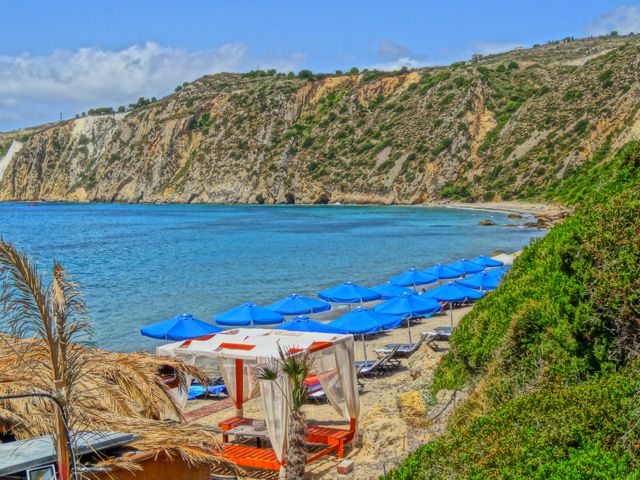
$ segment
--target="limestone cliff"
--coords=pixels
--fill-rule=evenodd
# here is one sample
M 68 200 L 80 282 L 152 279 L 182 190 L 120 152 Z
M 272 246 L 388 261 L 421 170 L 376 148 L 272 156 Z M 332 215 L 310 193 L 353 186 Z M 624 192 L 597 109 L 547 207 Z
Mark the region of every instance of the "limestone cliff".
M 0 133 L 0 200 L 63 200 L 121 202 L 341 203 L 422 203 L 444 198 L 485 199 L 530 198 L 571 172 L 597 151 L 604 158 L 609 151 L 640 134 L 640 36 L 601 38 L 553 44 L 452 65 L 404 72 L 320 76 L 310 79 L 284 75 L 222 74 L 207 76 L 158 101 L 125 113 L 89 116 L 17 132 Z

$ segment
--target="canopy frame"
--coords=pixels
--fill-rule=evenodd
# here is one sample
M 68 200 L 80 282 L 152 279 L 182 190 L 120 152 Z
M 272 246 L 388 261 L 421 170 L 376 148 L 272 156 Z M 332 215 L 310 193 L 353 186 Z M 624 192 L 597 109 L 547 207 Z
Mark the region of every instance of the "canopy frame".
M 255 370 L 271 360 L 280 358 L 280 351 L 292 356 L 306 353 L 317 355 L 322 353 L 315 370 L 329 402 L 344 419 L 349 420 L 351 439 L 355 434 L 359 412 L 359 396 L 354 362 L 353 335 L 254 329 L 231 330 L 201 338 L 168 344 L 157 348 L 157 354 L 177 357 L 188 363 L 195 364 L 199 357 L 218 359 L 221 371 L 236 410 L 236 417 L 243 418 L 243 406 L 246 401 L 257 396 L 270 380 L 257 380 Z M 268 435 L 278 460 L 282 465 L 285 454 L 288 416 L 282 408 L 289 386 L 288 380 L 282 373 L 276 381 L 288 388 L 267 388 L 272 392 L 269 399 L 263 398 L 262 409 L 267 425 Z M 278 400 L 271 398 L 276 390 L 281 390 L 284 397 Z

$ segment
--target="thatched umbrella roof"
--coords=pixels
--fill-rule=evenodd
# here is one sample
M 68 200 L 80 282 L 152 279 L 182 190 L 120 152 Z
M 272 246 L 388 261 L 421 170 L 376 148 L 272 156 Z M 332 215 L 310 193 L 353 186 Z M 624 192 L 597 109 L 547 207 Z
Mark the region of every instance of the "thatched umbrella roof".
M 73 430 L 113 431 L 138 434 L 141 438 L 131 446 L 141 450 L 149 450 L 170 456 L 179 455 L 191 463 L 209 463 L 213 466 L 225 461 L 220 458 L 216 431 L 206 426 L 181 423 L 183 419 L 181 409 L 159 372 L 169 369 L 173 371 L 180 386 L 185 387 L 188 379 L 193 377 L 205 380 L 204 373 L 198 368 L 170 358 L 141 353 L 119 353 L 83 347 L 72 344 L 68 346 L 70 353 L 81 357 L 83 367 L 70 394 L 67 413 L 70 426 Z M 16 338 L 0 334 L 0 395 L 40 392 L 50 392 L 53 382 L 51 369 L 46 361 L 48 354 L 46 342 L 38 340 Z M 52 433 L 53 407 L 46 399 L 0 401 L 0 429 L 20 439 Z

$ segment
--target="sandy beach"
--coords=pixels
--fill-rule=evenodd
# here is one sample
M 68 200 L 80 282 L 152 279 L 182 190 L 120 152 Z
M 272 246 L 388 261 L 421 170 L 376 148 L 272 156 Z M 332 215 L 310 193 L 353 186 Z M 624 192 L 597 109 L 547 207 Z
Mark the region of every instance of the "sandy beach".
M 353 478 L 365 480 L 383 475 L 384 468 L 389 469 L 405 458 L 407 454 L 429 439 L 444 426 L 446 415 L 441 415 L 436 422 L 429 422 L 425 409 L 423 391 L 431 378 L 435 365 L 448 350 L 448 342 L 440 341 L 433 349 L 423 344 L 419 351 L 407 360 L 403 360 L 401 368 L 385 375 L 364 380 L 365 389 L 360 396 L 360 429 L 362 433 L 362 443 L 359 448 L 352 442 L 347 451 L 346 458 L 354 460 L 356 464 Z M 329 404 L 308 403 L 305 410 L 309 423 L 346 428 L 348 423 L 340 419 Z M 379 348 L 389 343 L 408 343 L 408 332 L 406 326 L 366 339 L 367 354 L 370 359 L 375 357 L 374 349 Z M 308 466 L 307 477 L 311 479 L 335 478 L 335 468 L 339 462 L 335 456 L 328 456 Z M 415 342 L 421 333 L 432 330 L 436 327 L 450 325 L 450 313 L 430 317 L 412 326 L 412 337 Z M 234 408 L 230 407 L 200 419 L 196 422 L 213 426 L 234 415 Z M 244 415 L 251 418 L 262 418 L 260 398 L 256 398 L 246 403 Z M 453 321 L 455 326 L 472 307 L 465 307 L 454 310 Z M 196 400 L 188 402 L 189 411 L 220 400 Z M 249 472 L 251 478 L 277 478 L 277 476 L 263 471 Z M 354 348 L 357 361 L 363 359 L 362 343 L 357 340 Z
M 531 203 L 515 201 L 497 201 L 495 202 L 477 202 L 473 203 L 459 202 L 450 202 L 440 203 L 437 205 L 453 208 L 457 208 L 515 213 L 523 215 L 533 215 L 558 216 L 568 211 L 568 209 L 560 204 L 548 203 Z

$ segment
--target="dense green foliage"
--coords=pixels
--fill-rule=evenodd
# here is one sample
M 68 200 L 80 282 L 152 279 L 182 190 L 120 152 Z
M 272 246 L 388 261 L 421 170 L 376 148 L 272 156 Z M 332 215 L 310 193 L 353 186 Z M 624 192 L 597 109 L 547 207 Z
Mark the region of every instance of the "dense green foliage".
M 87 111 L 88 115 L 95 115 L 110 114 L 114 113 L 114 109 L 111 107 L 98 107 L 96 108 L 92 108 Z
M 559 479 L 614 478 L 640 478 L 636 470 L 640 463 L 638 420 L 640 330 L 640 143 L 631 143 L 607 163 L 593 162 L 553 193 L 559 198 L 582 199 L 575 214 L 524 251 L 498 290 L 482 300 L 462 321 L 451 339 L 451 351 L 438 366 L 430 392 L 431 396 L 441 389 L 456 390 L 471 383 L 475 388 L 467 400 L 457 407 L 445 435 L 419 449 L 391 474 L 394 479 L 425 478 L 555 478 Z M 579 187 L 580 197 L 570 192 Z
M 439 440 L 426 444 L 409 457 L 402 466 L 392 472 L 391 478 L 398 480 L 444 478 L 503 479 L 525 478 L 536 479 L 586 479 L 639 478 L 633 471 L 634 465 L 626 443 L 620 440 L 630 427 L 629 419 L 637 409 L 635 394 L 639 382 L 625 376 L 614 374 L 602 379 L 555 391 L 545 391 L 521 396 L 489 414 L 475 419 L 465 428 L 453 429 Z
M 613 158 L 605 160 L 611 146 L 608 140 L 593 156 L 590 161 L 585 163 L 549 190 L 545 195 L 547 199 L 555 200 L 570 204 L 580 203 L 596 195 L 600 197 L 609 195 L 615 192 L 620 192 L 632 185 L 640 183 L 640 142 L 633 142 L 616 154 Z

